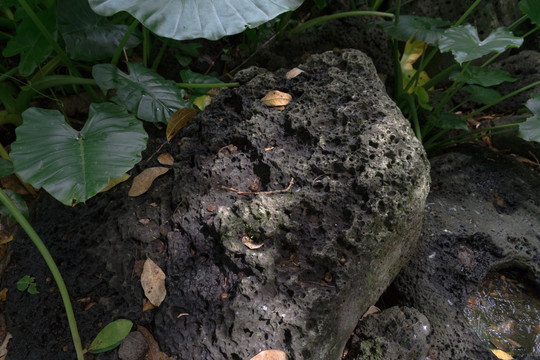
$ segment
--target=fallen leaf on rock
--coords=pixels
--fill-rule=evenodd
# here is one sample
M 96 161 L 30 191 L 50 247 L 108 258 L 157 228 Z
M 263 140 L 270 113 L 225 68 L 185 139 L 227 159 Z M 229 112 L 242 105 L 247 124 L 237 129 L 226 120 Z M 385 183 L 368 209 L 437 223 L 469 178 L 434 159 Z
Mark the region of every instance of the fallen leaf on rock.
M 152 310 L 156 308 L 150 301 L 146 300 L 143 305 L 142 310 L 142 312 L 144 312 Z
M 362 315 L 360 320 L 361 320 L 368 316 L 372 314 L 379 313 L 382 311 L 377 307 L 372 305 L 373 306 L 370 306 L 366 312 Z
M 491 349 L 491 350 L 497 358 L 498 358 L 502 360 L 510 360 L 514 359 L 511 355 L 501 350 L 497 349 Z
M 253 242 L 253 240 L 248 236 L 246 235 L 242 237 L 241 240 L 244 245 L 250 249 L 254 250 L 260 248 L 265 244 L 263 243 L 257 244 Z
M 285 106 L 289 104 L 292 99 L 292 97 L 290 94 L 282 92 L 276 90 L 272 90 L 267 93 L 261 100 L 265 105 L 273 107 L 278 109 L 283 110 Z
M 5 337 L 1 345 L 0 346 L 0 354 L 1 358 L 0 359 L 5 359 L 7 355 L 8 351 L 8 346 L 11 339 L 13 338 L 11 334 L 8 332 Z
M 113 178 L 109 179 L 109 184 L 100 191 L 100 193 L 105 192 L 109 190 L 119 184 L 129 179 L 130 177 L 130 175 L 126 173 L 125 173 L 119 178 Z
M 148 225 L 149 224 L 151 220 L 147 218 L 142 218 L 144 219 L 139 219 L 138 222 L 144 225 Z
M 264 350 L 250 359 L 251 360 L 287 360 L 288 358 L 285 352 L 284 352 L 280 350 Z
M 139 331 L 145 338 L 149 346 L 149 349 L 147 355 L 149 355 L 148 357 L 152 360 L 160 360 L 161 356 L 161 353 L 160 348 L 158 344 L 152 335 L 149 330 L 148 330 L 144 327 L 140 325 L 137 326 L 137 331 Z
M 294 78 L 300 74 L 304 72 L 304 71 L 300 69 L 295 67 L 296 68 L 294 68 L 290 70 L 286 73 L 286 79 L 290 80 L 290 79 Z
M 171 166 L 174 164 L 174 159 L 171 154 L 167 153 L 162 153 L 164 154 L 160 154 L 157 158 L 158 162 L 162 165 L 166 165 Z
M 145 295 L 148 299 L 153 305 L 158 306 L 162 303 L 166 295 L 165 280 L 166 276 L 159 266 L 152 261 L 151 259 L 147 259 L 144 264 L 143 271 L 141 275 L 141 284 L 144 291 Z
M 151 186 L 154 180 L 158 177 L 166 173 L 170 169 L 165 167 L 154 167 L 146 169 L 134 178 L 133 183 L 128 193 L 128 196 L 133 197 L 139 196 L 145 193 Z
M 190 121 L 195 117 L 198 112 L 195 108 L 181 108 L 174 113 L 169 120 L 166 131 L 166 137 L 168 142 Z
M 132 321 L 125 319 L 119 319 L 110 323 L 103 328 L 98 334 L 89 346 L 88 351 L 90 353 L 95 354 L 111 350 L 115 348 L 120 345 L 120 344 L 130 332 L 133 325 Z
M 208 95 L 203 95 L 196 98 L 193 103 L 196 106 L 202 111 L 211 103 L 212 99 L 212 97 Z
M 0 292 L 0 302 L 6 301 L 7 296 L 8 288 L 3 288 Z

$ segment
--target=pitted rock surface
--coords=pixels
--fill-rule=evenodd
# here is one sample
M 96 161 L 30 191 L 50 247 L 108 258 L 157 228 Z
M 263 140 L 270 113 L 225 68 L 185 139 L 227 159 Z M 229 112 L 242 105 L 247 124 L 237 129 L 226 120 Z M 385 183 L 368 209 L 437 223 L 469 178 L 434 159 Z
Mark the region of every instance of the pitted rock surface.
M 397 107 L 387 96 L 370 59 L 358 50 L 317 54 L 301 67 L 305 73 L 286 81 L 284 69 L 273 73 L 253 67 L 238 74 L 239 88 L 224 92 L 183 132 L 177 162 L 177 185 L 173 193 L 178 209 L 173 216 L 176 230 L 167 234 L 169 255 L 166 267 L 169 274 L 177 274 L 168 281 L 169 295 L 158 311 L 156 332 L 165 350 L 181 357 L 247 359 L 265 349 L 283 349 L 293 359 L 339 359 L 344 345 L 360 316 L 374 302 L 405 263 L 415 245 L 422 218 L 422 206 L 428 190 L 426 157 Z M 268 107 L 259 100 L 270 90 L 278 90 L 292 94 L 293 101 L 282 111 Z M 241 241 L 245 236 L 264 246 L 255 250 L 248 249 Z M 262 194 L 242 195 L 229 189 L 252 192 L 254 180 Z M 280 193 L 290 185 L 291 178 L 295 181 L 290 191 Z M 189 314 L 178 319 L 180 312 Z
M 536 284 L 540 284 L 540 192 L 540 180 L 535 173 L 511 157 L 476 146 L 463 145 L 450 152 L 431 158 L 432 170 L 432 190 L 428 197 L 424 225 L 418 248 L 410 262 L 400 273 L 383 298 L 385 304 L 413 307 L 426 316 L 431 324 L 433 332 L 429 340 L 430 349 L 428 353 L 430 359 L 474 359 L 478 360 L 497 359 L 467 325 L 464 318 L 463 311 L 468 299 L 474 292 L 489 271 L 518 270 Z
M 301 66 L 305 73 L 286 81 L 284 69 L 274 73 L 252 67 L 238 74 L 241 87 L 222 91 L 199 117 L 193 120 L 172 142 L 162 146 L 165 134 L 153 132 L 143 161 L 133 170 L 134 174 L 158 163 L 152 155 L 158 148 L 175 156 L 174 170 L 156 180 L 147 194 L 134 198 L 126 197 L 130 183 L 123 183 L 75 208 L 65 207 L 44 194 L 35 204 L 31 221 L 59 265 L 73 300 L 83 344 L 88 344 L 106 323 L 124 317 L 150 330 L 164 352 L 176 359 L 248 359 L 265 349 L 284 350 L 291 359 L 339 359 L 343 348 L 362 313 L 377 300 L 412 254 L 420 231 L 425 199 L 428 191 L 428 161 L 397 106 L 387 96 L 370 59 L 358 50 L 316 54 Z M 13 243 L 15 267 L 10 268 L 4 280 L 9 289 L 6 313 L 9 328 L 14 337 L 10 345 L 10 359 L 73 359 L 73 349 L 58 292 L 45 278 L 50 274 L 32 244 L 21 235 Z M 167 274 L 167 296 L 159 308 L 142 313 L 143 297 L 136 265 L 150 256 Z M 260 100 L 270 89 L 291 93 L 293 101 L 282 111 L 265 106 Z M 40 294 L 31 296 L 16 290 L 16 281 L 26 274 L 35 275 Z M 95 360 L 118 359 L 118 350 L 95 355 Z M 242 239 L 263 247 L 248 250 Z M 261 192 L 252 195 L 238 192 Z

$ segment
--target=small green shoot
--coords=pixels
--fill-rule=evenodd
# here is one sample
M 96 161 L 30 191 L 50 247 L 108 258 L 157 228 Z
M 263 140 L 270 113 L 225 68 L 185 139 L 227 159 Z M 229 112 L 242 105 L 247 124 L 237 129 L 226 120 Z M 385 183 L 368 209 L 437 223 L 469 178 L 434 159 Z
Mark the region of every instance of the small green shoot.
M 35 277 L 32 277 L 28 275 L 24 275 L 17 283 L 17 289 L 22 292 L 26 291 L 30 294 L 35 295 L 35 294 L 39 294 L 35 280 Z

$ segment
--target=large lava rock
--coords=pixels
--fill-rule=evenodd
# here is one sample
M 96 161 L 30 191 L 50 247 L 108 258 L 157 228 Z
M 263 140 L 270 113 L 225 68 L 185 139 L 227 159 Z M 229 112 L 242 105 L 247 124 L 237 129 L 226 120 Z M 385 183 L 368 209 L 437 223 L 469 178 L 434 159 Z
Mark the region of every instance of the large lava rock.
M 242 86 L 221 93 L 197 120 L 188 126 L 181 135 L 179 153 L 176 157 L 176 184 L 173 194 L 177 208 L 173 216 L 175 229 L 167 234 L 169 256 L 166 261 L 158 259 L 168 275 L 168 296 L 159 309 L 155 324 L 155 332 L 163 349 L 182 358 L 205 359 L 248 359 L 264 349 L 280 349 L 288 353 L 291 359 L 339 359 L 345 344 L 362 313 L 376 301 L 406 262 L 415 246 L 421 227 L 423 208 L 428 189 L 428 163 L 419 142 L 414 138 L 408 123 L 387 95 L 370 59 L 355 49 L 312 56 L 301 68 L 304 72 L 288 81 L 283 70 L 273 73 L 252 67 L 237 74 Z M 292 102 L 282 110 L 267 107 L 260 100 L 271 89 L 292 94 Z M 246 240 L 263 247 L 251 249 L 244 244 Z

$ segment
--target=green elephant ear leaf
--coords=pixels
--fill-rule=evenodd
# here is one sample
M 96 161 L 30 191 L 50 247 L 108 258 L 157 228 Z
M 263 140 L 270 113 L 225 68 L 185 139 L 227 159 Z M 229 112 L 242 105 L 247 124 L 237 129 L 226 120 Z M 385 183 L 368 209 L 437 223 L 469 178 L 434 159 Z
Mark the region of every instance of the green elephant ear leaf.
M 464 118 L 456 114 L 452 113 L 439 113 L 437 114 L 433 114 L 429 117 L 430 121 L 436 126 L 442 129 L 446 129 L 451 130 L 455 129 L 460 130 L 468 130 L 467 124 Z
M 72 59 L 78 60 L 93 61 L 101 60 L 107 58 L 112 57 L 118 45 L 128 29 L 128 25 L 119 25 L 109 24 L 105 18 L 98 15 L 91 10 L 87 0 L 58 0 L 57 7 L 57 19 L 59 31 L 65 42 L 66 50 Z M 131 36 L 125 46 L 127 48 L 132 48 L 138 45 L 140 41 L 136 37 Z
M 0 158 L 0 178 L 11 174 L 14 172 L 13 169 L 13 165 L 12 161 L 6 159 Z
M 441 52 L 447 52 L 451 51 L 455 59 L 460 65 L 465 62 L 477 59 L 492 52 L 502 52 L 511 47 L 520 47 L 523 42 L 523 38 L 516 37 L 509 31 L 503 27 L 494 30 L 488 37 L 481 41 L 476 28 L 468 24 L 467 25 L 455 26 L 446 30 L 439 41 L 438 47 Z
M 540 26 L 540 7 L 537 0 L 521 0 L 519 3 L 519 7 L 520 9 L 535 25 Z
M 52 52 L 53 48 L 31 19 L 26 16 L 17 27 L 15 37 L 11 38 L 2 52 L 3 56 L 8 57 L 14 56 L 20 53 L 19 71 L 22 76 L 29 77 L 40 64 L 45 61 Z M 54 6 L 37 13 L 38 17 L 49 33 L 56 37 L 56 19 Z
M 189 107 L 189 102 L 184 99 L 185 91 L 180 89 L 173 81 L 166 80 L 162 77 L 154 70 L 146 68 L 141 63 L 127 63 L 129 74 L 123 72 L 111 64 L 99 64 L 94 66 L 92 72 L 94 78 L 100 87 L 104 90 L 117 89 L 116 95 L 112 100 L 116 103 L 123 106 L 129 111 L 134 114 L 140 119 L 151 122 L 160 122 L 167 123 L 172 114 L 180 108 Z
M 79 202 L 84 202 L 108 185 L 110 178 L 117 178 L 133 167 L 141 159 L 141 153 L 146 147 L 147 135 L 143 128 L 142 123 L 119 106 L 109 103 L 91 104 L 88 119 L 81 131 L 75 130 L 66 123 L 62 114 L 55 110 L 31 108 L 23 112 L 23 124 L 16 129 L 17 140 L 12 144 L 11 155 L 16 173 L 25 181 L 37 188 L 43 188 L 58 200 L 67 205 L 74 205 Z
M 455 72 L 449 75 L 449 79 L 452 81 L 456 81 L 459 77 L 459 82 L 460 82 L 472 85 L 478 85 L 482 86 L 487 87 L 498 85 L 504 82 L 515 82 L 517 79 L 510 76 L 510 74 L 506 71 L 494 68 L 486 68 L 478 66 L 468 66 L 463 72 L 460 77 L 460 72 Z
M 133 326 L 132 321 L 125 319 L 119 319 L 112 322 L 105 326 L 98 334 L 89 347 L 88 352 L 93 354 L 105 352 L 113 349 L 120 345 L 120 344 L 126 337 L 130 332 Z
M 500 93 L 493 89 L 486 88 L 481 86 L 473 85 L 466 85 L 462 89 L 470 94 L 469 100 L 481 104 L 493 104 L 501 97 Z
M 383 21 L 376 23 L 380 26 L 391 36 L 401 41 L 408 41 L 414 34 L 414 40 L 420 40 L 432 45 L 436 45 L 443 32 L 452 24 L 449 22 L 438 18 L 434 18 L 406 15 L 401 15 L 398 22 L 390 21 Z
M 300 6 L 304 0 L 236 0 L 232 1 L 222 0 L 155 0 L 151 1 L 145 0 L 89 0 L 89 4 L 95 12 L 103 16 L 109 16 L 122 11 L 126 11 L 141 22 L 146 27 L 158 35 L 179 40 L 186 40 L 200 38 L 216 40 L 224 36 L 240 33 L 247 28 L 253 28 L 274 18 L 282 13 L 293 10 Z
M 534 95 L 527 101 L 526 106 L 531 112 L 534 115 L 530 117 L 524 122 L 519 124 L 519 136 L 525 140 L 530 141 L 540 142 L 540 95 Z

